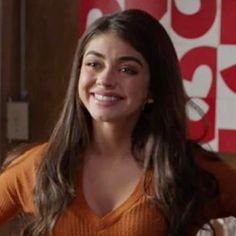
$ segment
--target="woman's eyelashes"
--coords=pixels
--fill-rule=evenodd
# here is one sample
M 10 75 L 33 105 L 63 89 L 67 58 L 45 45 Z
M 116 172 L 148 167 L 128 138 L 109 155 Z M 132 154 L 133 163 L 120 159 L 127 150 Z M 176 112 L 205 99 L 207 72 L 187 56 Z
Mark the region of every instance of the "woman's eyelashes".
M 97 70 L 102 68 L 102 64 L 100 62 L 94 61 L 86 61 L 85 64 L 86 67 L 93 70 Z
M 124 75 L 136 75 L 138 74 L 138 70 L 135 66 L 127 65 L 118 65 L 113 69 L 120 73 Z M 100 71 L 106 68 L 106 64 L 102 62 L 98 61 L 92 61 L 88 60 L 90 61 L 85 61 L 84 64 L 87 69 L 94 71 Z
M 128 66 L 122 66 L 119 70 L 121 73 L 130 75 L 134 75 L 138 74 L 138 70 L 135 68 Z

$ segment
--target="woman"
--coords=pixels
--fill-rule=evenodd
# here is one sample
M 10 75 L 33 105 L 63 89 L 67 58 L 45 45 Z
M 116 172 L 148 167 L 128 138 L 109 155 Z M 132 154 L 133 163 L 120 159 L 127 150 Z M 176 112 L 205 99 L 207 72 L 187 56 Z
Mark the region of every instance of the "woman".
M 186 99 L 184 92 L 176 53 L 169 37 L 164 29 L 153 17 L 141 10 L 127 10 L 99 18 L 89 27 L 80 40 L 77 50 L 63 110 L 48 143 L 29 150 L 10 164 L 0 177 L 0 223 L 11 217 L 20 209 L 32 215 L 32 219 L 23 232 L 23 236 L 54 235 L 104 235 L 141 235 L 175 236 L 194 235 L 201 226 L 212 218 L 232 215 L 236 216 L 236 194 L 228 184 L 236 182 L 236 173 L 216 158 L 215 154 L 205 151 L 195 142 L 188 138 L 185 109 Z

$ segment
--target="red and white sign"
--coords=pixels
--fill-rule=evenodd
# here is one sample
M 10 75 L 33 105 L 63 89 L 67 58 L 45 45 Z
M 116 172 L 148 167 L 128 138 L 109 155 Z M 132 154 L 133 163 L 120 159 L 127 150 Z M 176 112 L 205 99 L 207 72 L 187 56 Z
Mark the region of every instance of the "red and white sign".
M 194 103 L 201 107 L 202 113 L 201 115 L 187 105 L 187 112 L 190 122 L 189 122 L 191 137 L 198 138 L 203 135 L 206 124 L 208 125 L 208 130 L 207 134 L 203 140 L 204 145 L 208 145 L 216 151 L 225 152 L 236 152 L 236 13 L 236 0 L 151 0 L 147 1 L 139 0 L 80 0 L 80 30 L 83 32 L 87 25 L 103 14 L 130 8 L 137 8 L 145 10 L 151 14 L 162 23 L 167 30 L 174 43 L 180 62 L 184 84 L 187 93 L 192 99 Z

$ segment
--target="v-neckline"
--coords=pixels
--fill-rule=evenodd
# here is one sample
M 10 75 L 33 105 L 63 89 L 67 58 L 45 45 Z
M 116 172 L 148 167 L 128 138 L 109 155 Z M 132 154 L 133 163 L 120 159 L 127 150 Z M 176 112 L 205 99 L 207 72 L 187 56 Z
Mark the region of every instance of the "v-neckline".
M 131 209 L 131 208 L 138 199 L 142 196 L 143 196 L 143 174 L 140 178 L 134 189 L 130 195 L 118 206 L 107 213 L 103 216 L 98 216 L 94 211 L 89 205 L 86 199 L 84 194 L 83 181 L 83 171 L 80 172 L 79 184 L 79 207 L 82 214 L 83 212 L 83 217 L 86 217 L 92 225 L 98 229 L 100 229 L 104 228 L 108 225 L 110 225 L 114 223 L 119 220 L 122 215 L 127 209 Z

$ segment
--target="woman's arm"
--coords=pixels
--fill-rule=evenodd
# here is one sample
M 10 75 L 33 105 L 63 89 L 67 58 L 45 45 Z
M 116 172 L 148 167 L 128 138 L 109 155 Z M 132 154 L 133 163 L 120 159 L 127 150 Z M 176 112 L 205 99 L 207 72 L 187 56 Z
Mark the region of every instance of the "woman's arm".
M 7 221 L 15 216 L 17 212 L 21 211 L 32 214 L 34 211 L 33 196 L 33 192 L 35 184 L 36 174 L 37 170 L 45 145 L 41 145 L 27 151 L 12 162 L 0 175 L 0 224 Z
M 17 175 L 15 174 L 19 171 L 14 167 L 8 167 L 0 176 L 0 224 L 1 224 L 14 217 L 19 210 L 20 208 L 20 201 L 18 197 L 18 192 L 17 194 L 18 188 L 17 186 L 18 182 Z

